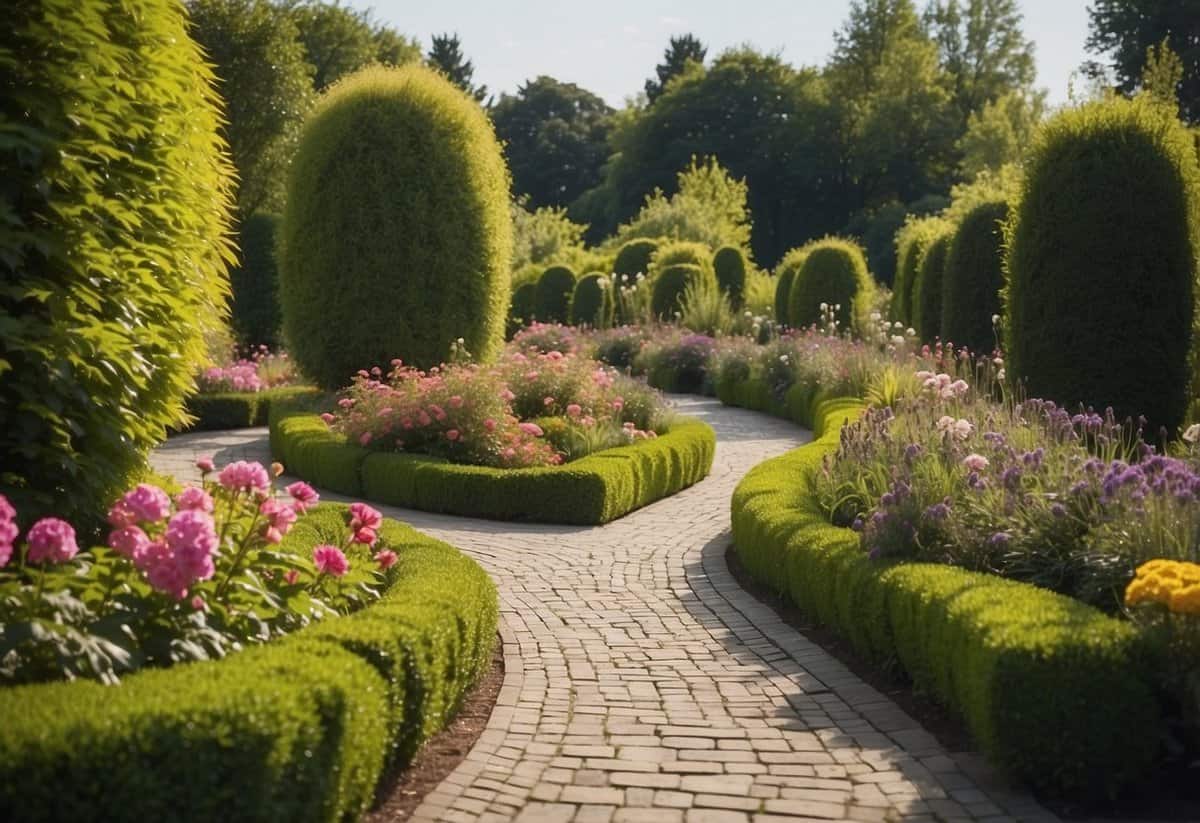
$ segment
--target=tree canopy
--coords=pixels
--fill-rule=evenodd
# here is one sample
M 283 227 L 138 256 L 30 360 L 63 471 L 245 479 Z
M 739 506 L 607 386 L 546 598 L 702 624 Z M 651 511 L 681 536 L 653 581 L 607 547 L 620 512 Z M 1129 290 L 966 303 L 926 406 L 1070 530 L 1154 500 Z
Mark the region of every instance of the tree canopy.
M 689 33 L 679 36 L 670 37 L 668 48 L 664 52 L 663 62 L 657 65 L 655 71 L 656 77 L 647 80 L 644 86 L 646 97 L 651 104 L 662 94 L 670 80 L 683 73 L 691 62 L 703 64 L 708 50 L 698 38 Z
M 433 67 L 439 70 L 449 79 L 480 103 L 487 97 L 487 85 L 476 86 L 473 81 L 474 75 L 473 62 L 466 58 L 462 51 L 460 39 L 456 33 L 452 34 L 433 35 L 431 48 L 427 54 L 427 62 Z

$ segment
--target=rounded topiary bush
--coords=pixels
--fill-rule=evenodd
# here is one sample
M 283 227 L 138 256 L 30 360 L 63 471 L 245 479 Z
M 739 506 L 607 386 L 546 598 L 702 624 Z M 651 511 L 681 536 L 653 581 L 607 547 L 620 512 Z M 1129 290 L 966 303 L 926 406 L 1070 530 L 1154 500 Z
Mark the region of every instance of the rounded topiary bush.
M 671 320 L 682 308 L 682 298 L 689 285 L 705 277 L 707 273 L 700 266 L 686 263 L 676 263 L 658 271 L 652 283 L 651 306 L 654 315 L 660 319 Z
M 0 73 L 5 77 L 4 140 L 0 147 L 4 181 L 4 228 L 0 240 L 0 491 L 10 498 L 24 519 L 50 513 L 75 519 L 77 527 L 100 514 L 144 463 L 145 452 L 187 421 L 183 403 L 204 355 L 203 333 L 222 321 L 228 293 L 227 264 L 234 260 L 230 234 L 232 170 L 226 161 L 213 75 L 188 33 L 184 6 L 167 0 L 80 3 L 45 0 L 9 6 L 0 36 Z
M 855 307 L 869 304 L 874 286 L 863 251 L 855 242 L 838 238 L 827 238 L 812 245 L 791 287 L 788 306 L 789 323 L 798 328 L 821 322 L 821 303 L 839 307 L 835 311 L 835 317 L 844 329 L 851 325 Z
M 950 246 L 945 266 L 941 312 L 941 331 L 943 338 L 978 352 L 990 352 L 997 344 L 992 318 L 1000 312 L 1000 290 L 1003 284 L 1003 236 L 1002 225 L 1008 215 L 1008 205 L 1003 199 L 979 203 L 963 215 Z
M 945 269 L 953 232 L 947 229 L 932 240 L 927 247 L 918 267 L 917 276 L 912 288 L 912 304 L 911 321 L 920 339 L 930 341 L 941 336 L 942 302 Z
M 520 285 L 513 291 L 509 312 L 508 330 L 509 336 L 524 326 L 528 325 L 535 319 L 536 283 L 528 282 Z
M 660 272 L 676 264 L 695 265 L 707 271 L 712 271 L 712 253 L 710 248 L 703 243 L 688 241 L 668 241 L 659 246 L 652 255 L 650 263 L 650 275 L 655 276 Z
M 387 364 L 395 357 L 423 369 L 441 363 L 458 337 L 476 358 L 487 361 L 503 344 L 512 244 L 508 175 L 492 125 L 478 104 L 438 73 L 415 64 L 400 68 L 368 67 L 340 81 L 326 91 L 305 123 L 290 174 L 280 249 L 280 294 L 285 334 L 299 366 L 324 389 L 343 387 L 358 369 Z
M 613 307 L 610 285 L 606 276 L 599 272 L 593 272 L 582 277 L 576 284 L 571 299 L 571 322 L 576 325 L 586 325 L 596 327 L 604 327 L 612 321 Z
M 803 266 L 812 245 L 811 243 L 800 247 L 794 248 L 787 252 L 777 265 L 775 271 L 776 283 L 774 301 L 775 321 L 781 325 L 790 325 L 789 310 L 789 304 L 791 289 L 797 274 Z
M 914 288 L 920 269 L 921 262 L 929 245 L 947 227 L 944 219 L 934 216 L 910 218 L 896 235 L 897 263 L 896 274 L 890 311 L 890 319 L 912 326 L 914 319 Z
M 612 267 L 614 273 L 631 277 L 637 274 L 648 274 L 650 269 L 650 261 L 659 244 L 656 240 L 645 238 L 638 238 L 627 242 L 619 249 Z
M 274 347 L 279 343 L 280 316 L 277 289 L 277 271 L 275 251 L 275 241 L 280 219 L 278 215 L 259 213 L 248 218 L 242 223 L 239 234 L 239 265 L 230 271 L 230 281 L 232 290 L 231 323 L 239 343 L 250 346 L 262 344 Z
M 537 282 L 536 287 L 534 312 L 539 321 L 549 323 L 569 323 L 572 293 L 576 282 L 576 276 L 572 270 L 565 266 L 557 265 L 547 268 Z
M 747 262 L 744 254 L 741 249 L 735 246 L 724 246 L 715 253 L 712 261 L 715 274 L 719 287 L 729 298 L 731 306 L 735 309 L 739 309 L 743 304 L 747 273 Z
M 1144 99 L 1093 102 L 1057 115 L 1039 130 L 1027 156 L 1019 198 L 1006 227 L 1005 338 L 1009 372 L 1030 394 L 1072 405 L 1112 406 L 1120 416 L 1145 414 L 1151 427 L 1175 428 L 1182 420 L 1193 384 L 1197 261 L 1200 257 L 1200 171 L 1186 130 L 1169 109 Z

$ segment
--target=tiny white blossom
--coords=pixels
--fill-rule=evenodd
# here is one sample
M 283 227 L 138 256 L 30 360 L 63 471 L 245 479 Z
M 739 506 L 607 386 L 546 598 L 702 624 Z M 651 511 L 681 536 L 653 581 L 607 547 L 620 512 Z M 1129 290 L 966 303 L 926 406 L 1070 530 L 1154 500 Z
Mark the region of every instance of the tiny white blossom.
M 1200 423 L 1196 424 L 1192 424 L 1182 435 L 1183 440 L 1193 444 L 1200 440 Z

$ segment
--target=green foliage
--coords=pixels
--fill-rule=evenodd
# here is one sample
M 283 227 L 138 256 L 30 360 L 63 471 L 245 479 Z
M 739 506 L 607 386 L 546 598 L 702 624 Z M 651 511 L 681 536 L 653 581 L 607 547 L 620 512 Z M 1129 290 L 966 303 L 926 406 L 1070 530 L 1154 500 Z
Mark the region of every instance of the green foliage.
M 869 269 L 880 283 L 890 286 L 895 282 L 897 265 L 894 242 L 896 233 L 902 226 L 909 212 L 904 204 L 892 201 L 871 212 L 860 214 L 850 221 L 845 234 L 859 238 L 867 258 Z
M 741 308 L 744 298 L 747 274 L 747 263 L 744 253 L 738 246 L 723 246 L 716 251 L 713 257 L 712 263 L 716 278 L 722 292 L 728 296 L 731 307 L 736 310 Z
M 688 33 L 683 35 L 670 37 L 668 47 L 664 53 L 663 62 L 656 66 L 656 78 L 647 80 L 644 86 L 645 93 L 649 102 L 653 103 L 667 87 L 671 80 L 683 73 L 692 64 L 703 64 L 708 49 L 692 34 Z
M 183 401 L 204 358 L 204 334 L 221 322 L 228 293 L 226 267 L 233 259 L 230 237 L 231 173 L 218 132 L 220 114 L 210 72 L 187 32 L 183 7 L 161 0 L 82 4 L 49 0 L 10 8 L 0 38 L 0 70 L 7 90 L 0 108 L 5 192 L 0 260 L 0 489 L 25 517 L 53 513 L 83 526 L 114 498 L 169 428 L 185 422 Z
M 912 307 L 911 322 L 921 340 L 931 341 L 941 336 L 942 298 L 948 252 L 955 232 L 948 227 L 931 240 L 921 260 L 911 294 Z
M 897 275 L 893 293 L 891 318 L 911 326 L 915 309 L 915 287 L 922 260 L 929 245 L 946 227 L 945 219 L 935 216 L 918 217 L 910 216 L 896 236 L 897 262 Z
M 947 255 L 942 296 L 941 331 L 943 338 L 973 351 L 986 353 L 998 345 L 992 319 L 1001 312 L 1000 291 L 1003 285 L 1003 259 L 1004 255 L 1002 226 L 1008 215 L 1008 204 L 1000 199 L 975 205 L 959 222 Z
M 487 85 L 476 86 L 473 81 L 474 73 L 474 65 L 462 54 L 460 38 L 455 34 L 433 35 L 431 48 L 426 57 L 429 66 L 433 68 L 477 102 L 482 102 L 487 95 Z
M 958 168 L 964 178 L 971 179 L 982 172 L 998 170 L 1006 165 L 1019 162 L 1042 117 L 1045 106 L 1045 93 L 1026 95 L 1013 92 L 989 102 L 969 115 L 966 129 L 956 144 L 962 156 Z
M 565 209 L 557 207 L 540 207 L 531 212 L 526 207 L 526 202 L 522 200 L 511 204 L 513 228 L 513 251 L 512 266 L 515 273 L 532 264 L 539 275 L 544 268 L 554 262 L 577 266 L 586 253 L 583 242 L 583 236 L 586 226 L 572 222 L 568 217 Z
M 841 423 L 861 410 L 861 404 L 839 400 L 815 406 L 817 425 L 825 434 L 816 442 L 754 467 L 735 490 L 732 507 L 733 536 L 739 557 L 751 575 L 784 594 L 811 618 L 831 627 L 848 640 L 857 652 L 881 664 L 897 663 L 919 688 L 960 714 L 984 753 L 1005 772 L 1049 793 L 1085 795 L 1112 791 L 1145 775 L 1155 762 L 1160 728 L 1157 703 L 1146 677 L 1146 666 L 1133 627 L 1078 602 L 1029 585 L 944 566 L 915 563 L 889 565 L 869 560 L 853 531 L 830 525 L 811 491 L 811 473 L 820 469 L 822 459 L 837 447 Z
M 684 294 L 690 285 L 705 279 L 706 273 L 700 266 L 688 263 L 674 263 L 658 269 L 651 283 L 652 288 L 651 307 L 653 314 L 656 318 L 669 321 L 675 318 L 676 314 L 682 312 Z
M 193 395 L 187 400 L 187 411 L 195 420 L 185 430 L 200 431 L 235 429 L 267 425 L 272 404 L 285 403 L 291 406 L 298 403 L 310 408 L 316 408 L 317 401 L 329 401 L 329 395 L 309 387 L 299 386 L 285 386 L 257 392 L 202 393 Z
M 856 318 L 865 311 L 869 314 L 875 286 L 867 267 L 866 259 L 861 247 L 852 241 L 839 238 L 826 238 L 810 245 L 801 268 L 796 275 L 789 292 L 787 315 L 789 324 L 800 329 L 818 323 L 822 320 L 821 304 L 841 307 L 834 310 L 834 315 L 842 328 L 865 328 L 865 324 Z
M 659 245 L 658 241 L 650 238 L 637 238 L 624 243 L 619 250 L 612 268 L 614 273 L 631 277 L 637 274 L 650 274 L 650 262 Z
M 648 274 L 653 277 L 670 266 L 681 264 L 693 265 L 711 272 L 712 268 L 712 251 L 707 245 L 698 242 L 680 241 L 668 241 L 658 245 L 651 258 Z
M 304 0 L 293 6 L 285 6 L 295 22 L 306 60 L 313 68 L 313 86 L 316 91 L 322 91 L 334 82 L 375 61 L 396 66 L 422 59 L 419 43 L 373 20 L 370 11 L 359 11 L 339 1 Z
M 275 254 L 275 241 L 280 219 L 277 215 L 261 213 L 245 219 L 239 230 L 239 264 L 230 270 L 230 282 L 232 293 L 230 321 L 240 344 L 244 346 L 266 345 L 273 348 L 279 344 L 280 315 L 277 294 L 277 270 Z
M 1170 431 L 1182 421 L 1195 379 L 1197 262 L 1200 258 L 1200 175 L 1190 137 L 1168 107 L 1144 98 L 1130 101 L 1115 97 L 1061 113 L 1046 124 L 1030 149 L 1020 197 L 1007 225 L 1007 283 L 1003 297 L 1009 375 L 1021 381 L 1029 395 L 1053 399 L 1069 406 L 1082 402 L 1102 409 L 1111 405 L 1120 416 L 1145 414 L 1152 432 L 1165 425 Z M 1130 323 L 1129 312 L 1134 305 L 1145 322 Z
M 422 742 L 442 727 L 489 664 L 499 615 L 495 588 L 481 568 L 452 547 L 387 520 L 380 535 L 397 550 L 398 561 L 389 574 L 390 585 L 382 599 L 350 616 L 323 620 L 286 638 L 215 661 L 140 672 L 114 688 L 83 681 L 0 689 L 6 728 L 0 743 L 0 817 L 32 821 L 75 820 L 133 821 L 152 820 L 338 821 L 358 818 L 372 804 L 378 779 L 387 764 L 405 765 Z M 324 506 L 308 516 L 344 520 L 346 507 Z
M 300 125 L 312 102 L 312 68 L 307 62 L 294 17 L 268 0 L 187 0 L 188 22 L 191 35 L 200 44 L 217 77 L 217 90 L 225 103 L 223 131 L 238 175 L 238 209 L 244 217 L 262 211 L 279 212 L 283 206 L 287 167 L 295 151 Z
M 669 197 L 657 188 L 647 196 L 641 210 L 633 220 L 617 229 L 617 239 L 623 241 L 641 237 L 663 237 L 702 243 L 713 247 L 725 244 L 747 246 L 750 238 L 751 218 L 747 204 L 748 188 L 745 181 L 735 179 L 712 157 L 699 164 L 693 156 L 688 165 L 677 176 L 677 192 Z
M 569 267 L 556 265 L 546 269 L 537 282 L 535 297 L 535 316 L 540 322 L 551 323 L 565 323 L 569 321 L 571 300 L 576 281 L 576 275 Z
M 575 325 L 586 325 L 595 328 L 605 328 L 611 325 L 613 320 L 614 304 L 611 293 L 611 285 L 607 275 L 599 272 L 592 272 L 581 278 L 576 284 L 572 295 L 570 311 L 571 323 Z
M 537 285 L 534 281 L 521 284 L 513 291 L 509 313 L 510 330 L 529 324 L 534 320 L 536 311 Z
M 776 283 L 774 299 L 774 313 L 776 322 L 782 325 L 792 325 L 789 313 L 791 292 L 796 277 L 802 268 L 811 248 L 811 243 L 788 251 L 780 261 L 775 270 L 775 279 Z
M 511 228 L 507 172 L 489 121 L 478 106 L 433 71 L 414 65 L 396 69 L 371 66 L 329 88 L 306 123 L 289 182 L 280 249 L 280 293 L 285 335 L 298 365 L 324 389 L 344 386 L 358 369 L 387 364 L 395 357 L 424 369 L 442 362 L 457 337 L 480 361 L 489 359 L 501 348 L 509 291 Z

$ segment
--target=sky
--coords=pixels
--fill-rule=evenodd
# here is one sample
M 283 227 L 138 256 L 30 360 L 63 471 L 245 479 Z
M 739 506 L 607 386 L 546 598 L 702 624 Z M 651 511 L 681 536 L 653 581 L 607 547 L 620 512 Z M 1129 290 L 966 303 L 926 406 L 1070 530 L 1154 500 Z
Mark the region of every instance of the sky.
M 615 108 L 642 89 L 645 80 L 652 75 L 670 36 L 691 31 L 707 45 L 710 59 L 728 47 L 747 43 L 765 51 L 775 51 L 793 65 L 823 65 L 833 48 L 833 34 L 847 16 L 851 0 L 580 0 L 439 0 L 349 0 L 353 7 L 374 10 L 374 17 L 419 40 L 427 52 L 432 34 L 458 32 L 466 55 L 475 65 L 475 83 L 485 83 L 491 93 L 514 93 L 522 83 L 543 73 L 597 93 Z M 1088 0 L 1020 0 L 1026 36 L 1035 42 L 1039 86 L 1048 90 L 1051 104 L 1066 101 L 1070 76 L 1085 59 Z

